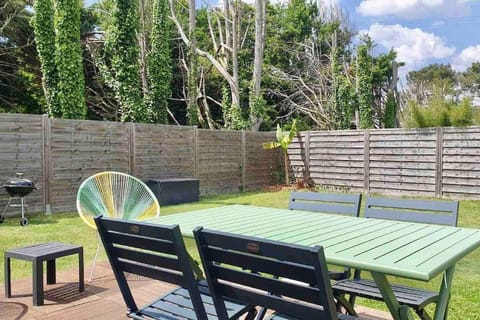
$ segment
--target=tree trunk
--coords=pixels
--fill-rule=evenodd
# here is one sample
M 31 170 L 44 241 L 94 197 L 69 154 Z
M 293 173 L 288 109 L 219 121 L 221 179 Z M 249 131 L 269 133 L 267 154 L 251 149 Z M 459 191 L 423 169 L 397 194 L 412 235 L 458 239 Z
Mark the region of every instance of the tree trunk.
M 252 78 L 253 86 L 253 93 L 255 101 L 252 102 L 254 103 L 262 98 L 261 93 L 261 84 L 263 61 L 265 42 L 265 20 L 266 0 L 255 0 L 255 46 L 254 61 L 253 80 Z M 255 106 L 250 106 L 251 110 L 252 131 L 258 131 L 263 120 L 256 110 L 251 109 Z
M 288 161 L 288 153 L 286 149 L 283 149 L 284 163 L 285 176 L 285 180 L 287 187 L 289 184 L 289 178 Z
M 145 10 L 145 0 L 140 0 L 139 3 L 140 19 L 141 29 L 139 33 L 140 55 L 140 68 L 142 87 L 142 91 L 144 95 L 147 91 L 148 87 L 147 81 L 146 58 L 147 54 L 146 41 L 146 33 Z
M 188 77 L 187 81 L 188 85 L 188 97 L 187 116 L 189 125 L 194 125 L 198 124 L 197 91 L 198 72 L 197 67 L 197 54 L 196 56 L 197 43 L 195 34 L 196 24 L 196 4 L 195 0 L 189 0 L 189 35 L 190 43 L 188 55 L 189 63 Z
M 240 0 L 234 0 L 232 19 L 233 23 L 232 28 L 232 66 L 233 80 L 235 85 L 233 89 L 231 85 L 232 105 L 239 107 L 240 105 L 240 96 L 238 88 L 239 88 L 239 76 L 238 55 L 240 36 L 240 23 L 239 18 L 240 14 L 239 9 L 240 11 Z

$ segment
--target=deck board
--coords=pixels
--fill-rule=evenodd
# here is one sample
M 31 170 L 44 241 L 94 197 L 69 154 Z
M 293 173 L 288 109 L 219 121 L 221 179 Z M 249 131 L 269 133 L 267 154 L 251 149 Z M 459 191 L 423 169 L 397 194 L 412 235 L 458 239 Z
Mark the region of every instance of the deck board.
M 12 298 L 6 298 L 0 294 L 0 320 L 111 320 L 126 319 L 126 308 L 110 268 L 107 262 L 97 263 L 93 280 L 89 283 L 85 283 L 85 292 L 78 293 L 78 269 L 57 270 L 57 285 L 45 285 L 45 304 L 41 306 L 32 306 L 32 284 L 31 278 L 12 281 Z M 139 306 L 148 302 L 157 296 L 169 291 L 174 287 L 168 284 L 131 275 L 131 288 Z M 362 319 L 375 320 L 384 320 L 391 319 L 386 313 L 359 307 L 359 311 Z M 85 273 L 90 272 L 90 266 L 86 266 Z M 4 284 L 0 283 L 3 289 Z

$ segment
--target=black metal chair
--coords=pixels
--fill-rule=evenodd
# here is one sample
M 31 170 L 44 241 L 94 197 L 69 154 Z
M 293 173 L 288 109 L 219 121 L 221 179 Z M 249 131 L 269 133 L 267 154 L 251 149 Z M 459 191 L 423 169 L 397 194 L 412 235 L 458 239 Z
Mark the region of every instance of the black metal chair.
M 133 222 L 97 217 L 95 222 L 122 295 L 127 307 L 127 317 L 134 319 L 189 319 L 196 320 L 217 319 L 206 281 L 196 281 L 190 259 L 185 247 L 178 225 L 170 226 L 153 225 L 139 222 Z M 125 274 L 126 273 L 134 274 L 178 285 L 176 289 L 138 309 Z M 254 308 L 246 305 L 227 301 L 227 312 L 231 319 L 235 319 L 249 311 L 247 319 L 252 319 L 256 312 Z
M 362 194 L 356 194 L 327 193 L 321 192 L 306 192 L 292 191 L 290 196 L 289 205 L 289 209 L 294 210 L 300 210 L 318 212 L 333 214 L 337 214 L 355 217 L 359 216 Z M 329 275 L 330 279 L 335 280 L 341 280 L 349 278 L 351 274 L 350 268 L 346 268 L 342 271 L 330 270 Z
M 321 246 L 309 247 L 289 244 L 205 229 L 199 227 L 193 231 L 219 320 L 226 320 L 231 319 L 226 308 L 228 299 L 239 300 L 246 304 L 253 304 L 275 311 L 268 319 L 281 320 L 341 319 L 352 320 L 357 318 L 352 316 L 337 314 L 329 279 L 323 250 Z
M 459 202 L 455 201 L 422 200 L 406 199 L 393 199 L 373 197 L 366 198 L 365 218 L 373 218 L 404 221 L 437 224 L 449 226 L 457 226 Z M 347 309 L 349 314 L 355 314 L 353 308 L 356 296 L 362 297 L 375 300 L 383 301 L 382 296 L 375 282 L 371 280 L 361 279 L 361 270 L 356 270 L 353 279 L 341 280 L 336 283 L 332 286 L 335 295 Z M 429 303 L 436 303 L 439 293 L 412 287 L 400 285 L 392 285 L 392 289 L 399 303 L 409 306 L 418 314 L 421 319 L 427 320 L 431 319 L 424 309 Z M 344 297 L 346 294 L 350 295 L 348 305 Z

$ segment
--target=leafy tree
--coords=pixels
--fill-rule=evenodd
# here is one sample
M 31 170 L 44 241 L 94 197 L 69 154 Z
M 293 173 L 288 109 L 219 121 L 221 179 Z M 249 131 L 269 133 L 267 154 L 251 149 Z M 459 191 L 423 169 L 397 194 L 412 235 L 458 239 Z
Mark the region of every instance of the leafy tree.
M 28 9 L 26 0 L 0 0 L 0 108 L 0 112 L 37 113 L 43 113 L 46 107 L 46 103 L 43 95 L 40 77 L 40 63 L 38 59 L 33 39 L 33 29 L 29 22 L 32 16 L 32 12 Z
M 422 84 L 430 83 L 435 80 L 443 80 L 448 82 L 451 84 L 455 83 L 456 79 L 456 74 L 449 64 L 445 65 L 446 64 L 431 64 L 421 69 L 416 71 L 410 71 L 408 75 L 407 80 L 413 83 L 424 83 Z
M 475 62 L 462 74 L 460 82 L 461 82 L 463 89 L 467 90 L 468 91 L 472 94 L 480 94 L 480 62 Z
M 61 117 L 61 107 L 56 98 L 57 82 L 57 70 L 55 60 L 56 55 L 55 42 L 54 15 L 54 10 L 52 0 L 38 0 L 34 2 L 33 6 L 35 13 L 32 22 L 35 34 L 36 47 L 41 65 L 44 92 L 48 105 L 48 112 L 50 116 L 57 117 Z
M 333 122 L 334 126 L 332 129 L 349 129 L 351 126 L 351 122 L 354 115 L 354 111 L 356 108 L 357 99 L 354 88 L 349 78 L 344 72 L 342 66 L 339 62 L 341 58 L 339 52 L 338 48 L 335 48 L 332 53 L 332 59 L 331 63 L 332 67 L 332 84 L 331 113 L 334 120 Z
M 55 62 L 57 74 L 56 100 L 60 108 L 62 118 L 75 119 L 84 119 L 87 113 L 87 109 L 85 103 L 84 91 L 85 85 L 82 60 L 82 53 L 80 43 L 80 10 L 78 0 L 56 0 L 55 4 L 54 21 L 54 27 L 56 31 L 55 42 Z
M 161 0 L 154 0 L 152 8 L 153 10 L 152 15 L 153 19 L 152 31 L 150 37 L 151 49 L 147 57 L 148 69 L 147 67 L 148 81 L 148 102 L 152 111 L 153 111 L 156 122 L 161 123 L 168 123 L 168 116 L 167 112 L 168 104 L 168 100 L 171 95 L 172 71 L 170 54 L 171 50 L 169 42 L 170 40 L 170 27 L 168 15 L 169 9 L 169 5 L 167 1 Z
M 84 95 L 85 86 L 80 41 L 80 11 L 79 2 L 74 0 L 57 0 L 54 7 L 50 0 L 39 0 L 34 3 L 35 16 L 32 22 L 34 27 L 38 51 L 42 67 L 45 96 L 49 106 L 48 111 L 51 116 L 75 119 L 84 119 L 87 112 Z
M 372 106 L 373 108 L 373 89 L 372 85 L 373 77 L 372 71 L 373 63 L 370 53 L 372 45 L 371 40 L 366 39 L 364 44 L 358 46 L 357 51 L 357 86 L 358 102 L 360 117 L 360 128 L 374 128 Z
M 440 95 L 444 97 L 448 96 L 453 97 L 455 93 L 454 90 L 454 86 L 457 81 L 457 75 L 450 65 L 440 64 L 432 64 L 419 70 L 409 72 L 407 76 L 407 83 L 409 92 L 407 92 L 408 99 L 412 99 L 421 104 L 426 104 L 435 89 L 438 93 L 440 90 Z
M 101 66 L 103 74 L 109 87 L 113 89 L 115 97 L 118 102 L 120 107 L 121 121 L 148 122 L 151 116 L 145 107 L 143 100 L 142 87 L 140 81 L 140 72 L 138 42 L 136 37 L 139 23 L 137 1 L 131 0 L 115 0 L 113 3 L 113 10 L 111 20 L 111 25 L 107 28 L 106 36 L 104 58 L 104 64 Z
M 298 114 L 305 117 L 311 126 L 320 129 L 331 129 L 348 128 L 356 105 L 356 100 L 352 85 L 353 69 L 349 66 L 352 54 L 347 47 L 350 41 L 351 33 L 338 17 L 323 16 L 315 3 L 300 1 L 293 1 L 286 7 L 276 6 L 270 11 L 272 24 L 275 24 L 275 34 L 267 37 L 266 56 L 266 67 L 269 71 L 263 81 L 271 94 L 269 103 L 278 105 L 281 109 L 276 111 L 282 115 Z M 278 102 L 271 97 L 278 98 Z

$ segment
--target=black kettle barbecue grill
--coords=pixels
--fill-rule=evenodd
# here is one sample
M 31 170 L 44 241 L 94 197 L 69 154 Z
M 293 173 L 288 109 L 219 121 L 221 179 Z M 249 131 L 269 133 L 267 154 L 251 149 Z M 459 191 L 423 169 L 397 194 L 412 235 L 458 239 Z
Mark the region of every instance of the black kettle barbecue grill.
M 22 217 L 20 221 L 20 225 L 24 226 L 28 224 L 28 220 L 25 216 L 28 206 L 23 198 L 32 192 L 32 191 L 37 189 L 32 181 L 23 178 L 23 173 L 16 173 L 17 178 L 12 178 L 8 180 L 6 184 L 0 186 L 4 188 L 10 197 L 7 204 L 4 209 L 0 218 L 0 224 L 4 221 L 6 211 L 9 206 L 16 207 L 21 207 L 21 211 Z M 16 198 L 20 198 L 20 204 L 11 204 L 12 200 Z

